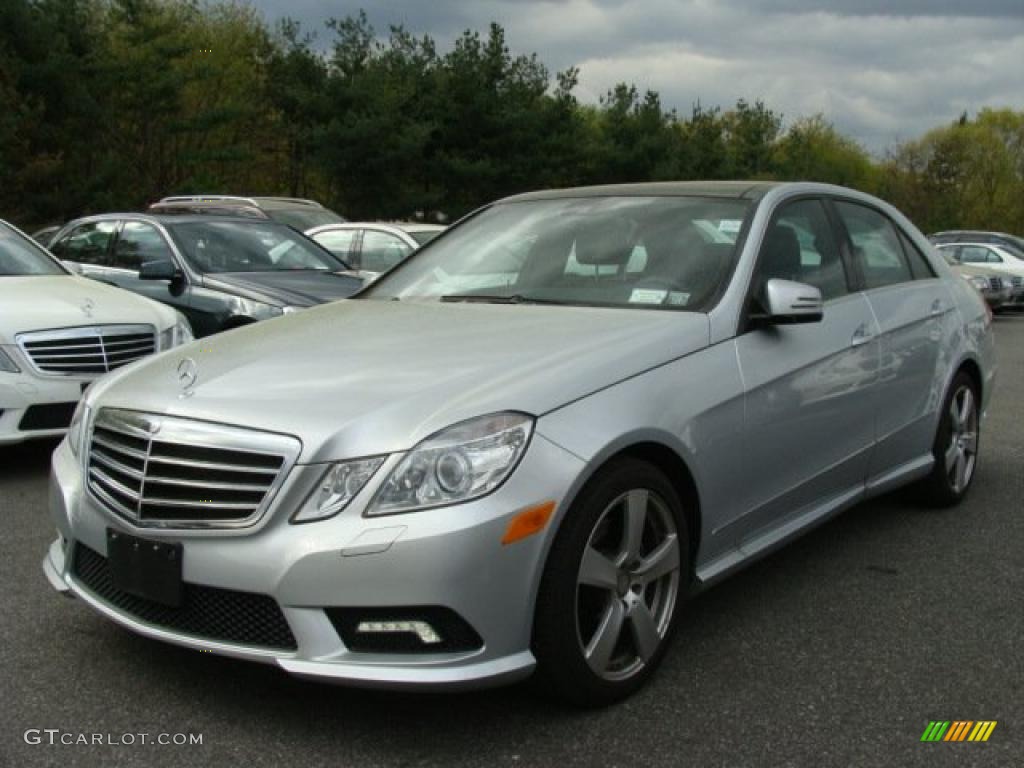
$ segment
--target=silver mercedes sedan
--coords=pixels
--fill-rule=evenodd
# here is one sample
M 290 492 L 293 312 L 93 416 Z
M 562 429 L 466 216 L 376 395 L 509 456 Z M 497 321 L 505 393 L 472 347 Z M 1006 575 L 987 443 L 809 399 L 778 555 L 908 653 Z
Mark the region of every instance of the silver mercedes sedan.
M 538 675 L 546 689 L 580 705 L 606 705 L 641 687 L 666 653 L 688 597 L 861 500 L 912 483 L 923 501 L 952 506 L 968 493 L 978 460 L 979 431 L 996 375 L 990 315 L 978 293 L 949 269 L 913 224 L 888 204 L 849 189 L 815 184 L 669 183 L 547 191 L 500 200 L 467 217 L 356 297 L 212 337 L 126 367 L 92 386 L 53 458 L 51 503 L 58 534 L 42 563 L 49 581 L 107 618 L 145 636 L 204 651 L 273 664 L 295 675 L 368 687 L 471 688 Z

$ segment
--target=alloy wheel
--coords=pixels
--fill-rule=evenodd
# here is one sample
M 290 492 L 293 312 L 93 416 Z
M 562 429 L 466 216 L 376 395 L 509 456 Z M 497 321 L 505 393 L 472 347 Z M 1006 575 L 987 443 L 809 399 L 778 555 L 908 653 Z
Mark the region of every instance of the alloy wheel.
M 970 483 L 975 469 L 978 446 L 978 412 L 975 395 L 969 386 L 961 386 L 956 391 L 950 403 L 949 413 L 950 425 L 950 442 L 945 452 L 944 459 L 947 476 L 954 494 L 962 494 Z
M 621 681 L 635 676 L 656 653 L 669 629 L 678 597 L 681 565 L 679 538 L 675 521 L 668 505 L 656 492 L 639 488 L 625 492 L 610 503 L 598 518 L 587 543 L 578 572 L 576 594 L 576 621 L 577 637 L 583 656 L 593 673 L 606 680 Z

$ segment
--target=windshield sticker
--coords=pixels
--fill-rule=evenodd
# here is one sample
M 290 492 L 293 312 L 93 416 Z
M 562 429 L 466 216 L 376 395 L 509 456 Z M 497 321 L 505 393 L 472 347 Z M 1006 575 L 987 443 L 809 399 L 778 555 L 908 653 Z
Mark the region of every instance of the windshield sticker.
M 721 219 L 719 222 L 718 228 L 720 232 L 734 234 L 738 234 L 741 228 L 742 221 L 740 220 Z
M 630 303 L 657 304 L 663 303 L 669 292 L 665 290 L 634 288 L 629 299 Z
M 688 304 L 690 297 L 690 293 L 674 291 L 669 293 L 667 302 L 669 305 L 682 306 Z

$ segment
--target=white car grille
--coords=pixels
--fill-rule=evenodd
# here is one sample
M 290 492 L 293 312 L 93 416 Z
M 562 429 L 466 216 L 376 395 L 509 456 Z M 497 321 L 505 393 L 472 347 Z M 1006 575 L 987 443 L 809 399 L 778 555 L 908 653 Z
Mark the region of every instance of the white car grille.
M 156 352 L 155 329 L 150 325 L 118 325 L 71 328 L 18 334 L 17 343 L 39 373 L 65 375 L 100 375 Z

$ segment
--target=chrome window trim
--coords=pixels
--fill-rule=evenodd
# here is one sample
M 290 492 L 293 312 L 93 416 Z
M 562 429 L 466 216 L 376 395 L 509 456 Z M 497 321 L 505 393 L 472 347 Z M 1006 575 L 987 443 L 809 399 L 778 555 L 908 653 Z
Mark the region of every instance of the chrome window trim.
M 83 459 L 84 486 L 91 499 L 114 518 L 135 528 L 156 531 L 239 531 L 252 528 L 263 520 L 298 460 L 302 447 L 301 440 L 292 436 L 203 421 L 115 408 L 100 408 L 88 424 Z M 154 440 L 159 437 L 159 441 L 187 447 L 233 450 L 282 458 L 282 463 L 261 501 L 249 516 L 236 519 L 169 520 L 139 518 L 139 509 L 145 498 L 145 484 L 149 476 L 149 466 Z M 147 441 L 138 504 L 134 511 L 108 495 L 92 481 L 90 474 L 93 470 L 93 439 L 96 426 Z M 192 486 L 200 489 L 206 487 L 201 481 Z
M 151 324 L 98 324 L 94 325 L 24 332 L 16 335 L 15 342 L 34 373 L 41 377 L 54 378 L 95 378 L 111 371 L 106 347 L 103 342 L 103 334 L 140 334 L 147 333 L 152 336 L 153 350 L 149 355 L 158 352 L 158 336 L 156 327 Z M 70 340 L 78 338 L 85 339 L 95 339 L 100 348 L 104 366 L 107 370 L 102 373 L 58 372 L 41 369 L 25 344 L 55 340 Z M 141 355 L 139 359 L 148 355 Z

